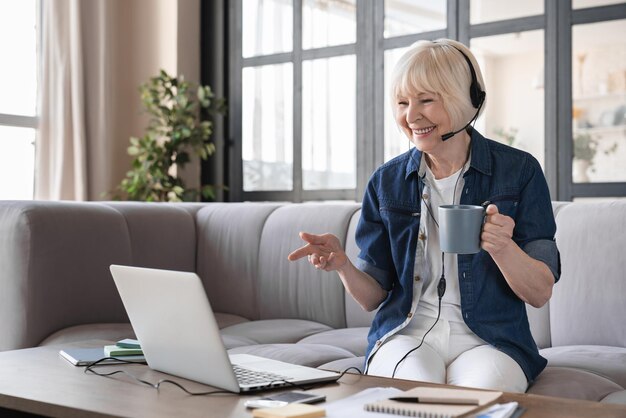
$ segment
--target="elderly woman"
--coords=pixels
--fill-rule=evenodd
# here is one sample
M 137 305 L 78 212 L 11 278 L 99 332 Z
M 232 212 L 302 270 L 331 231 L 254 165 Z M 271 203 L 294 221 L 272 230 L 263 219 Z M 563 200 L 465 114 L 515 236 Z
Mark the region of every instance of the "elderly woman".
M 354 264 L 348 259 L 336 237 L 330 234 L 316 235 L 303 232 L 300 236 L 307 244 L 288 255 L 292 261 L 308 255 L 309 262 L 318 269 L 337 272 L 348 292 L 366 310 L 378 309 L 369 333 L 366 366 L 368 374 L 440 383 L 517 392 L 524 392 L 546 365 L 546 360 L 540 356 L 530 331 L 525 303 L 538 308 L 547 302 L 560 273 L 559 255 L 554 239 L 556 228 L 546 181 L 538 162 L 529 154 L 487 139 L 470 126 L 480 113 L 485 101 L 484 82 L 473 54 L 461 42 L 443 40 L 417 42 L 401 58 L 394 70 L 390 94 L 396 122 L 415 148 L 380 166 L 370 179 L 364 197 L 356 237 L 361 252 Z M 481 250 L 475 254 L 442 254 L 438 237 L 438 205 L 453 204 L 488 205 L 481 235 Z

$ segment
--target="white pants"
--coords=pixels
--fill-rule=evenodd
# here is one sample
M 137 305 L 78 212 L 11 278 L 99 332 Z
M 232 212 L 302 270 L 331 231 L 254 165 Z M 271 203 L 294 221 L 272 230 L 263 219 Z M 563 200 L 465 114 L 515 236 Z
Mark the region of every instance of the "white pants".
M 528 386 L 525 375 L 518 363 L 506 354 L 485 343 L 473 334 L 451 332 L 447 341 L 448 347 L 441 347 L 440 343 L 436 342 L 437 350 L 428 343 L 431 333 L 426 336 L 425 341 L 420 348 L 411 353 L 397 368 L 395 377 L 404 379 L 512 392 L 525 392 Z M 396 334 L 388 339 L 377 351 L 371 360 L 368 369 L 368 374 L 386 377 L 391 377 L 395 366 L 404 355 L 420 343 L 422 336 L 404 335 Z

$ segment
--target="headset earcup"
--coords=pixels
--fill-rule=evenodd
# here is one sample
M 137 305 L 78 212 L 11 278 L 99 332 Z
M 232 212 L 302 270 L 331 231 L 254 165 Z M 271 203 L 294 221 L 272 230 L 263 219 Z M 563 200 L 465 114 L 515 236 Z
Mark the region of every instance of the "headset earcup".
M 471 102 L 474 108 L 476 108 L 476 109 L 480 107 L 484 101 L 486 94 L 480 87 L 476 81 L 475 80 L 471 83 L 470 88 L 470 96 Z

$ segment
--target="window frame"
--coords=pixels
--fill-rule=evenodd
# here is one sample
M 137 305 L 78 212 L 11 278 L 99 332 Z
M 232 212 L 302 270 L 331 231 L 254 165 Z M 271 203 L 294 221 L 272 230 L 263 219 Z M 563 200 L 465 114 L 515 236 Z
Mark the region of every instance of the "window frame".
M 593 23 L 626 18 L 626 7 L 622 4 L 601 6 L 573 10 L 571 0 L 544 0 L 544 14 L 475 24 L 470 24 L 470 0 L 447 0 L 447 27 L 441 30 L 384 38 L 384 1 L 357 0 L 356 21 L 357 32 L 356 43 L 306 50 L 302 50 L 302 0 L 293 0 L 293 51 L 243 59 L 241 42 L 242 18 L 242 0 L 227 2 L 227 32 L 226 49 L 229 109 L 228 126 L 229 150 L 221 154 L 228 159 L 226 174 L 229 191 L 225 197 L 230 201 L 253 201 L 266 200 L 299 202 L 311 200 L 361 200 L 368 180 L 375 169 L 384 162 L 384 54 L 386 50 L 408 46 L 417 40 L 447 37 L 468 44 L 473 38 L 540 29 L 544 31 L 545 99 L 545 173 L 552 199 L 568 201 L 576 197 L 626 197 L 626 182 L 598 183 L 573 183 L 572 174 L 572 74 L 571 53 L 573 24 Z M 356 107 L 356 188 L 337 190 L 302 190 L 302 61 L 312 59 L 333 57 L 355 53 L 357 62 L 356 77 L 357 88 Z M 243 175 L 241 117 L 242 94 L 241 80 L 243 67 L 293 62 L 293 191 L 243 191 Z
M 597 23 L 615 20 L 626 19 L 626 4 L 620 4 L 578 9 L 572 10 L 571 0 L 554 2 L 554 12 L 558 15 L 553 17 L 562 33 L 557 33 L 556 50 L 552 53 L 558 61 L 552 64 L 560 66 L 552 75 L 552 83 L 555 87 L 556 102 L 554 106 L 557 113 L 556 130 L 558 156 L 554 160 L 559 169 L 556 182 L 558 200 L 565 200 L 569 201 L 579 197 L 626 197 L 626 180 L 621 182 L 604 182 L 574 183 L 572 176 L 573 145 L 572 114 L 573 101 L 572 84 L 572 30 L 574 25 L 592 23 Z M 557 77 L 559 69 L 565 75 Z M 546 0 L 546 7 L 553 2 Z
M 302 45 L 302 0 L 293 0 L 293 50 L 289 52 L 243 58 L 242 53 L 242 0 L 229 2 L 229 39 L 228 43 L 230 71 L 229 94 L 229 126 L 231 151 L 229 155 L 229 201 L 262 201 L 266 200 L 299 202 L 311 200 L 356 200 L 356 189 L 303 190 L 302 167 L 302 69 L 303 61 L 349 55 L 355 55 L 357 60 L 357 80 L 359 76 L 359 52 L 362 48 L 359 36 L 363 14 L 359 14 L 357 5 L 357 39 L 356 43 L 303 50 Z M 293 64 L 293 186 L 291 191 L 243 191 L 242 134 L 241 130 L 242 112 L 242 68 L 255 67 L 263 65 L 282 64 L 288 62 Z M 357 111 L 357 184 L 359 183 L 359 162 L 359 112 Z M 357 109 L 359 109 L 359 94 L 357 89 Z

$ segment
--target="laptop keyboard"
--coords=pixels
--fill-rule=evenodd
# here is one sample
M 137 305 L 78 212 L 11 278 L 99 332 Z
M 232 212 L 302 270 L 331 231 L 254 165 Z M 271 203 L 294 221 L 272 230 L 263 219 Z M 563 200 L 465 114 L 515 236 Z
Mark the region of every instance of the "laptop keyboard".
M 239 383 L 243 385 L 258 384 L 267 384 L 275 382 L 277 383 L 282 382 L 285 380 L 291 379 L 290 377 L 268 372 L 264 372 L 252 370 L 242 367 L 233 364 L 233 369 L 235 373 L 237 379 Z

